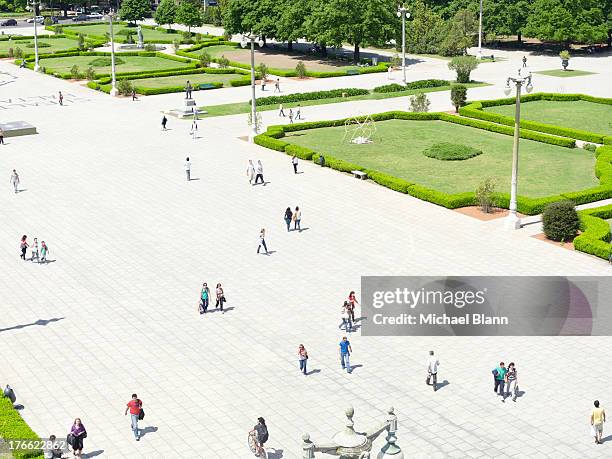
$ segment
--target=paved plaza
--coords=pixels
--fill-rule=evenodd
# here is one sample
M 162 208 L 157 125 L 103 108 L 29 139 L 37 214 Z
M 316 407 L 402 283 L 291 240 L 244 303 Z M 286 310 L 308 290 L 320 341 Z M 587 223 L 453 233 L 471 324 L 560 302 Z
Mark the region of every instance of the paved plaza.
M 390 405 L 399 417 L 398 443 L 407 457 L 610 457 L 611 442 L 593 446 L 588 419 L 595 398 L 612 411 L 612 399 L 605 375 L 612 339 L 605 337 L 364 337 L 351 333 L 353 374 L 341 371 L 338 355 L 340 308 L 350 289 L 359 292 L 361 275 L 612 275 L 612 268 L 605 261 L 531 238 L 533 228 L 509 233 L 500 220 L 484 222 L 302 160 L 299 174 L 293 174 L 290 157 L 240 140 L 247 135 L 246 114 L 200 120 L 198 140 L 189 136 L 189 122 L 170 117 L 167 132 L 160 131 L 161 111 L 181 106 L 181 94 L 114 99 L 76 84 L 24 70 L 2 59 L 0 70 L 17 78 L 0 88 L 0 101 L 55 96 L 60 90 L 78 101 L 61 107 L 51 103 L 0 108 L 0 121 L 23 120 L 37 126 L 39 135 L 8 138 L 0 149 L 0 165 L 6 180 L 0 199 L 0 293 L 0 383 L 14 387 L 26 421 L 41 437 L 64 436 L 77 416 L 89 430 L 83 457 L 116 458 L 250 458 L 246 434 L 262 415 L 270 428 L 269 458 L 301 458 L 301 435 L 308 432 L 314 441 L 328 440 L 345 425 L 344 408 L 354 405 L 356 430 L 365 430 L 383 420 Z M 572 67 L 593 71 L 595 75 L 563 79 L 534 75 L 535 91 L 580 92 L 612 98 L 612 57 L 572 60 Z M 306 121 L 408 108 L 408 97 L 305 107 Z M 503 62 L 482 64 L 471 77 L 492 85 L 469 90 L 470 99 L 503 97 L 504 77 L 520 66 L 521 53 L 507 52 Z M 388 83 L 386 73 L 318 80 L 281 79 L 285 93 L 344 87 L 372 87 Z M 492 391 L 491 370 L 502 360 L 517 363 L 522 397 L 502 404 Z M 227 313 L 197 314 L 197 303 L 202 282 L 224 284 Z M 19 258 L 18 241 L 22 233 L 46 241 L 50 250 L 47 265 L 25 262 Z M 409 80 L 452 77 L 445 61 L 425 58 L 409 68 Z M 250 90 L 247 86 L 195 94 L 199 105 L 246 101 Z M 135 442 L 124 409 L 133 391 L 144 401 L 143 440 Z M 436 394 L 425 383 L 425 361 L 431 348 L 440 358 L 439 382 L 448 382 Z M 245 173 L 248 160 L 262 159 L 267 185 L 250 186 Z M 282 216 L 287 206 L 302 208 L 302 232 L 287 232 Z M 451 110 L 449 92 L 430 93 L 431 110 Z M 531 70 L 557 68 L 558 57 L 530 56 Z M 310 375 L 298 372 L 297 346 L 306 345 Z M 266 228 L 270 256 L 256 255 L 259 229 Z M 14 195 L 7 180 L 13 168 L 20 173 L 23 191 Z M 192 181 L 186 182 L 183 167 L 186 155 L 192 159 Z M 275 111 L 263 112 L 264 125 L 281 123 Z M 379 451 L 385 440 L 380 436 L 372 451 Z

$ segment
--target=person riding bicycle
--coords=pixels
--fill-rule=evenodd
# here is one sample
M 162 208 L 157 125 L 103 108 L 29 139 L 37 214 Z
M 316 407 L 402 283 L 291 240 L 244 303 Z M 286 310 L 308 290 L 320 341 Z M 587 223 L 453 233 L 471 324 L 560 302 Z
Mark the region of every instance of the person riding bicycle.
M 269 436 L 268 431 L 264 418 L 260 417 L 258 419 L 258 424 L 254 426 L 253 431 L 256 437 L 258 450 L 258 456 L 264 449 L 264 445 L 267 441 Z

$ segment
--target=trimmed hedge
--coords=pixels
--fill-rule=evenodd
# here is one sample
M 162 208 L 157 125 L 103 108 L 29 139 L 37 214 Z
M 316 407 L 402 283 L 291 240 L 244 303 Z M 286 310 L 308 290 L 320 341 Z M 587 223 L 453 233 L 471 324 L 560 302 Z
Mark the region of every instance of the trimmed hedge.
M 581 222 L 581 229 L 582 233 L 574 239 L 573 243 L 576 250 L 597 256 L 607 261 L 612 253 L 612 245 L 610 244 L 611 234 L 609 222 L 603 220 L 612 218 L 612 205 L 605 206 L 583 210 L 578 212 Z
M 528 120 L 521 120 L 520 125 L 523 128 L 544 133 L 576 139 L 599 144 L 612 144 L 612 137 L 583 130 L 552 125 L 544 123 Z M 486 112 L 482 109 L 489 107 L 503 105 L 510 105 L 515 103 L 515 98 L 505 98 L 499 99 L 473 102 L 459 109 L 459 113 L 463 116 L 489 121 L 509 126 L 514 126 L 514 118 L 502 115 L 496 113 Z M 612 99 L 602 98 L 581 94 L 536 93 L 527 95 L 521 97 L 521 102 L 528 102 L 538 100 L 563 101 L 576 101 L 581 100 L 596 103 L 612 105 Z
M 281 103 L 289 103 L 312 100 L 317 100 L 331 98 L 337 98 L 342 97 L 344 93 L 348 97 L 360 95 L 366 95 L 370 93 L 370 91 L 366 89 L 348 88 L 302 93 L 297 93 L 279 96 L 269 96 L 256 99 L 256 104 L 260 106 L 271 105 L 275 105 Z
M 401 92 L 409 90 L 422 89 L 429 88 L 446 86 L 450 86 L 452 83 L 446 80 L 434 79 L 429 79 L 425 80 L 421 80 L 410 82 L 405 85 L 395 83 L 376 87 L 373 90 L 374 93 L 384 93 Z
M 4 440 L 14 439 L 39 441 L 40 437 L 35 433 L 23 419 L 17 410 L 15 410 L 12 403 L 8 398 L 4 397 L 0 393 L 0 437 Z M 25 452 L 13 451 L 13 457 L 17 459 L 24 459 L 43 458 L 42 451 L 38 450 L 29 450 Z
M 461 207 L 476 205 L 477 200 L 474 192 L 468 192 L 449 194 L 406 181 L 379 171 L 368 169 L 301 146 L 293 145 L 282 140 L 285 133 L 318 128 L 343 126 L 349 118 L 342 119 L 308 122 L 285 125 L 270 125 L 266 132 L 255 137 L 256 144 L 291 155 L 295 154 L 302 159 L 317 161 L 321 154 L 325 159 L 325 166 L 345 172 L 356 170 L 365 171 L 370 179 L 383 186 L 451 209 Z M 542 213 L 545 206 L 553 202 L 569 199 L 579 203 L 596 201 L 609 194 L 612 198 L 612 146 L 601 146 L 596 151 L 597 158 L 595 172 L 601 183 L 600 187 L 538 198 L 531 198 L 518 195 L 517 202 L 518 211 L 526 215 L 534 215 Z M 447 121 L 509 135 L 513 135 L 513 128 L 484 121 L 435 112 L 425 113 L 391 111 L 370 115 L 374 121 L 382 121 L 392 119 L 417 120 L 436 120 Z M 521 136 L 545 143 L 549 143 L 570 148 L 576 143 L 570 139 L 562 139 L 544 134 L 521 129 Z M 508 193 L 495 193 L 496 207 L 509 208 L 510 197 Z M 365 116 L 356 118 L 360 121 L 364 120 Z
M 435 159 L 446 161 L 450 161 L 465 160 L 482 154 L 482 151 L 472 147 L 464 145 L 445 142 L 439 142 L 423 150 L 423 155 Z

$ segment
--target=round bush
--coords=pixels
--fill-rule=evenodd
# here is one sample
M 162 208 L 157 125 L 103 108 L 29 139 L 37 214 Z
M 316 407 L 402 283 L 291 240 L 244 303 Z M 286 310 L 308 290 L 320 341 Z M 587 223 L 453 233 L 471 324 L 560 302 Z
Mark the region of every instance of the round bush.
M 112 62 L 110 57 L 97 57 L 97 58 L 90 61 L 88 65 L 95 67 L 104 67 L 111 66 Z M 115 56 L 115 65 L 119 65 L 124 63 L 126 61 L 124 61 L 119 57 Z
M 568 241 L 575 237 L 580 227 L 580 220 L 573 201 L 566 200 L 552 203 L 547 205 L 544 209 L 542 219 L 544 232 L 547 238 L 556 241 Z
M 38 45 L 39 48 L 51 47 L 51 44 L 43 42 L 39 42 Z M 33 42 L 31 43 L 27 43 L 26 42 L 25 47 L 30 48 L 34 48 L 35 46 Z
M 426 156 L 436 159 L 445 161 L 464 160 L 480 155 L 482 151 L 476 149 L 465 145 L 449 143 L 444 142 L 442 143 L 437 143 L 426 149 L 422 153 Z

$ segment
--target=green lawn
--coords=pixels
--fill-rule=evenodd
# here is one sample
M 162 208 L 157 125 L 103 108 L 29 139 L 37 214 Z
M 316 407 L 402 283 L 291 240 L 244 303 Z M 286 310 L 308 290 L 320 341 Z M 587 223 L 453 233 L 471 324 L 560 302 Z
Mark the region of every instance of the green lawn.
M 388 93 L 372 93 L 364 95 L 342 98 L 343 97 L 305 101 L 299 102 L 302 107 L 309 106 L 349 102 L 361 100 L 376 100 L 408 96 L 420 92 L 433 92 L 446 91 L 450 90 L 450 86 L 443 86 L 434 88 Z M 250 112 L 250 103 L 246 102 L 240 102 L 238 103 L 233 103 L 209 106 L 204 107 L 208 113 L 200 117 L 207 117 L 224 116 Z M 265 105 L 256 107 L 258 111 L 278 110 L 278 105 Z M 489 84 L 483 83 L 471 83 L 465 84 L 468 88 L 475 87 L 486 86 Z M 297 106 L 298 102 L 295 103 L 283 103 L 284 108 L 292 108 Z M 410 103 L 406 102 L 406 110 Z M 258 90 L 260 96 L 262 92 Z
M 521 103 L 521 118 L 530 120 L 560 126 L 568 127 L 606 135 L 612 135 L 612 105 L 601 104 L 584 101 L 549 101 L 542 100 Z M 514 117 L 515 105 L 492 106 L 485 108 L 485 111 L 492 112 L 512 117 Z
M 487 177 L 491 177 L 496 181 L 498 191 L 509 192 L 510 183 L 513 137 L 441 121 L 390 120 L 376 123 L 376 131 L 373 144 L 355 145 L 342 140 L 345 133 L 345 127 L 323 128 L 289 133 L 283 140 L 319 151 L 364 167 L 374 169 L 425 186 L 449 193 L 472 191 Z M 594 174 L 594 153 L 581 149 L 569 149 L 533 141 L 520 139 L 519 194 L 534 198 L 593 187 L 599 183 Z M 482 155 L 463 161 L 442 161 L 426 157 L 421 151 L 439 141 L 448 141 L 473 147 L 483 151 Z
M 551 69 L 553 70 L 538 71 L 533 73 L 539 74 L 558 77 L 573 77 L 596 74 L 594 72 L 590 72 L 586 71 L 569 69 L 565 71 L 561 69 Z
M 116 69 L 117 73 L 133 72 L 140 71 L 156 71 L 174 69 L 184 67 L 188 67 L 188 64 L 168 59 L 157 57 L 129 56 L 119 55 L 120 59 L 125 63 L 117 65 Z M 72 57 L 52 58 L 42 59 L 39 64 L 44 67 L 49 71 L 64 73 L 69 72 L 73 65 L 77 65 L 82 73 L 89 67 L 91 62 L 101 56 L 70 56 Z M 111 73 L 111 67 L 109 65 L 105 67 L 93 67 L 97 74 Z
M 39 54 L 47 54 L 67 49 L 72 49 L 77 47 L 77 41 L 69 38 L 58 38 L 54 39 L 38 39 L 39 47 Z M 0 41 L 0 53 L 7 53 L 9 48 L 13 48 L 13 50 L 18 47 L 22 49 L 25 54 L 34 54 L 34 39 L 29 40 L 12 40 Z M 45 47 L 44 44 L 49 44 L 49 47 Z
M 68 31 L 76 33 L 81 33 L 85 35 L 104 36 L 106 32 L 109 32 L 109 24 L 88 24 L 90 25 L 76 26 L 72 26 L 68 25 L 64 27 L 64 31 Z M 167 33 L 161 30 L 146 28 L 142 28 L 143 37 L 145 41 L 153 41 L 158 40 L 169 41 L 180 40 L 184 37 L 179 33 Z M 137 27 L 127 27 L 126 25 L 118 24 L 114 24 L 113 29 L 114 35 L 119 39 L 126 39 L 125 31 L 130 31 L 134 32 L 134 41 L 137 41 Z
M 187 80 L 189 80 L 193 86 L 205 83 L 219 82 L 224 84 L 224 86 L 229 86 L 230 81 L 246 78 L 246 75 L 236 74 L 210 74 L 202 73 L 200 74 L 193 74 L 151 78 L 133 80 L 133 84 L 138 87 L 155 89 L 160 88 L 180 86 L 184 86 Z

